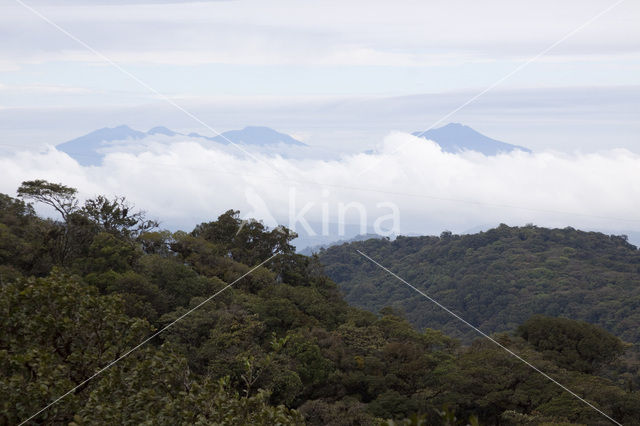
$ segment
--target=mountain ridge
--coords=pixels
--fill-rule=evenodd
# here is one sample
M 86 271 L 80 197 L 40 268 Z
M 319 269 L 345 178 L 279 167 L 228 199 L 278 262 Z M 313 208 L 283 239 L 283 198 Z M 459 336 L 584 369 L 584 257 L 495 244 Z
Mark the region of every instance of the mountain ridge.
M 138 131 L 124 124 L 114 127 L 105 127 L 60 144 L 56 145 L 56 149 L 66 153 L 84 166 L 96 166 L 100 165 L 104 156 L 99 150 L 109 147 L 111 142 L 133 140 L 138 141 L 150 136 L 160 135 L 169 137 L 182 136 L 190 138 L 199 138 L 226 145 L 231 143 L 238 144 L 260 146 L 272 146 L 280 143 L 291 146 L 306 147 L 308 146 L 289 135 L 264 126 L 247 126 L 239 130 L 230 130 L 215 136 L 205 136 L 195 132 L 191 132 L 187 135 L 172 130 L 163 126 L 155 126 L 146 132 Z
M 246 126 L 242 129 L 225 131 L 215 136 L 208 136 L 193 132 L 187 134 L 174 131 L 164 126 L 156 126 L 144 132 L 132 128 L 123 124 L 115 127 L 104 127 L 63 143 L 56 145 L 56 149 L 67 154 L 84 166 L 100 166 L 105 155 L 104 151 L 117 146 L 119 141 L 123 147 L 129 141 L 141 141 L 150 136 L 175 137 L 181 137 L 195 139 L 201 139 L 224 145 L 235 144 L 258 147 L 264 147 L 270 149 L 281 144 L 290 147 L 298 147 L 309 148 L 309 146 L 289 135 L 265 126 Z M 412 132 L 414 136 L 430 140 L 438 144 L 444 152 L 456 154 L 468 151 L 474 151 L 490 156 L 517 151 L 532 153 L 528 148 L 522 146 L 510 144 L 490 138 L 465 125 L 458 123 L 450 123 L 444 126 L 422 132 Z M 375 151 L 369 150 L 364 152 L 372 155 Z
M 344 292 L 346 301 L 375 313 L 388 305 L 404 313 L 417 328 L 435 328 L 455 337 L 466 339 L 474 337 L 472 333 L 459 329 L 457 322 L 443 313 L 429 309 L 424 298 L 403 286 L 383 271 L 369 265 L 355 250 L 361 251 L 384 265 L 443 304 L 488 333 L 501 332 L 515 327 L 524 318 L 537 314 L 566 317 L 589 322 L 609 330 L 626 340 L 640 346 L 640 312 L 637 308 L 640 298 L 640 250 L 628 242 L 626 237 L 577 230 L 572 228 L 554 229 L 533 226 L 515 227 L 501 225 L 488 231 L 469 235 L 460 235 L 444 232 L 439 236 L 408 237 L 399 236 L 393 241 L 374 239 L 329 247 L 318 254 L 327 274 Z

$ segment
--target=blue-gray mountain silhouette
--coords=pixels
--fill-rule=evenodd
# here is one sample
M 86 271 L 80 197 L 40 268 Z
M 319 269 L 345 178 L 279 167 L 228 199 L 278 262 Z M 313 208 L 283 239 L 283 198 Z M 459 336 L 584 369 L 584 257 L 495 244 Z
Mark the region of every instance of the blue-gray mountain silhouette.
M 58 150 L 66 153 L 84 166 L 99 165 L 104 155 L 99 152 L 101 148 L 105 147 L 107 143 L 115 141 L 122 141 L 131 139 L 138 140 L 147 136 L 147 134 L 133 129 L 125 125 L 122 125 L 112 128 L 107 127 L 99 129 L 85 135 L 56 146 Z
M 261 146 L 282 143 L 288 145 L 303 146 L 307 146 L 307 145 L 286 134 L 281 133 L 267 127 L 259 126 L 248 126 L 241 130 L 234 130 L 225 132 L 218 136 L 210 138 L 212 140 L 217 142 L 226 143 L 230 141 L 234 143 L 252 145 L 259 145 Z
M 441 147 L 444 152 L 453 153 L 458 153 L 464 151 L 476 151 L 488 156 L 496 155 L 503 152 L 510 152 L 516 150 L 520 150 L 526 152 L 532 152 L 528 148 L 499 141 L 488 137 L 476 131 L 470 127 L 457 123 L 450 123 L 442 127 L 429 130 L 425 132 L 414 132 L 413 135 L 434 141 Z
M 149 136 L 162 135 L 171 137 L 176 136 L 185 136 L 189 138 L 200 138 L 219 143 L 226 144 L 232 142 L 237 144 L 266 146 L 281 143 L 294 146 L 306 146 L 305 144 L 286 134 L 278 132 L 267 127 L 250 126 L 240 130 L 234 130 L 225 132 L 220 135 L 210 137 L 201 135 L 197 133 L 184 134 L 175 132 L 163 126 L 157 126 L 146 132 L 136 130 L 124 125 L 111 128 L 107 127 L 93 131 L 85 135 L 55 146 L 58 150 L 66 153 L 84 166 L 97 166 L 101 164 L 104 157 L 102 150 L 115 146 L 114 142 L 121 142 L 124 146 L 128 140 L 140 140 Z
M 180 134 L 173 131 L 165 127 L 161 126 L 158 126 L 151 129 L 146 133 L 149 135 L 161 134 L 163 135 L 170 136 L 174 136 Z

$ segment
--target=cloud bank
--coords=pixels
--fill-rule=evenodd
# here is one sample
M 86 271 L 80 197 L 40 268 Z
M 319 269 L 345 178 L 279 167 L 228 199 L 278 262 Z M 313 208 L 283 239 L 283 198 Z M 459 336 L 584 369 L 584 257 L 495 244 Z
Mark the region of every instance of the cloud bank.
M 262 153 L 251 156 L 224 148 L 189 142 L 160 143 L 151 145 L 145 152 L 111 152 L 100 167 L 81 167 L 76 161 L 52 147 L 40 152 L 19 152 L 0 156 L 0 191 L 13 195 L 22 180 L 41 178 L 77 187 L 84 198 L 98 194 L 123 195 L 169 227 L 189 230 L 196 223 L 212 220 L 228 209 L 238 209 L 272 225 L 274 220 L 305 233 L 300 217 L 310 224 L 315 233 L 338 237 L 341 216 L 354 227 L 362 221 L 361 211 L 355 205 L 364 207 L 368 231 L 376 219 L 389 214 L 396 206 L 398 213 L 397 234 L 439 233 L 446 229 L 456 232 L 503 223 L 518 225 L 529 223 L 544 226 L 596 229 L 614 233 L 640 232 L 640 185 L 640 155 L 624 149 L 570 154 L 548 151 L 530 154 L 518 152 L 489 157 L 473 152 L 458 154 L 443 153 L 437 144 L 397 132 L 388 135 L 373 153 L 345 155 L 333 160 L 294 158 Z M 330 226 L 325 230 L 319 224 L 327 219 Z

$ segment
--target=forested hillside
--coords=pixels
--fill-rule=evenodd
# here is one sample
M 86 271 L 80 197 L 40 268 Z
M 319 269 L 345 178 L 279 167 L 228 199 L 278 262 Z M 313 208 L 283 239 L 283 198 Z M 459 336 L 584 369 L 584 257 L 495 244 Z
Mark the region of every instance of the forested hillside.
M 424 298 L 358 254 L 355 250 L 360 250 L 482 329 L 491 332 L 512 330 L 534 314 L 568 317 L 599 325 L 629 342 L 640 343 L 640 252 L 623 237 L 571 229 L 547 229 L 534 226 L 512 227 L 502 225 L 495 229 L 471 235 L 456 235 L 446 232 L 438 237 L 398 237 L 395 241 L 371 240 L 331 247 L 318 255 L 326 272 L 339 286 L 350 304 L 376 312 L 387 305 L 403 312 L 409 320 L 419 328 L 432 327 L 457 337 L 475 338 L 474 333 L 448 314 L 427 302 Z
M 427 318 L 440 318 L 426 329 L 413 327 L 397 310 L 383 309 L 378 315 L 346 304 L 337 286 L 324 273 L 318 259 L 297 255 L 289 242 L 296 236 L 285 228 L 270 230 L 257 222 L 244 223 L 233 210 L 188 232 L 165 232 L 121 198 L 96 197 L 81 204 L 73 188 L 44 181 L 25 182 L 18 191 L 20 199 L 0 194 L 0 424 L 17 424 L 35 415 L 30 424 L 186 424 L 313 424 L 322 425 L 413 424 L 611 424 L 607 419 L 485 339 L 466 345 L 433 328 L 443 324 L 453 332 L 458 331 L 426 304 L 421 309 Z M 586 323 L 545 316 L 526 317 L 519 314 L 520 322 L 500 313 L 502 329 L 510 331 L 494 337 L 620 422 L 631 424 L 640 417 L 640 396 L 632 380 L 622 385 L 603 376 L 616 366 L 628 345 L 606 331 Z M 589 290 L 620 283 L 630 295 L 638 273 L 637 254 L 623 241 L 615 238 L 603 244 L 598 236 L 586 255 L 569 243 L 560 251 L 568 272 L 587 264 L 583 297 L 596 297 Z M 447 235 L 440 239 L 405 239 L 356 243 L 371 255 L 404 262 L 403 253 L 418 261 L 424 256 L 423 243 L 448 249 L 427 259 L 442 258 L 440 277 L 446 276 L 449 255 L 465 258 L 467 251 L 453 248 L 460 238 Z M 349 245 L 327 251 L 322 257 L 332 275 L 343 283 L 370 276 L 369 287 L 381 299 L 384 289 L 373 285 L 387 281 L 376 270 L 352 257 Z M 504 270 L 504 284 L 515 280 L 510 261 L 537 261 L 521 247 L 511 254 L 504 243 L 502 251 L 482 255 L 470 271 Z M 540 230 L 499 228 L 496 240 L 470 249 L 479 252 L 500 240 L 499 233 L 539 235 Z M 60 214 L 56 220 L 36 216 L 30 201 L 48 204 Z M 564 262 L 552 257 L 550 265 L 533 268 L 540 281 Z M 202 306 L 203 302 L 273 255 L 272 259 Z M 167 325 L 172 326 L 140 347 L 136 346 Z M 403 295 L 397 283 L 387 283 L 397 297 Z M 70 393 L 43 412 L 37 412 L 73 388 Z M 127 356 L 94 378 L 96 372 L 123 356 Z M 610 298 L 627 307 L 617 289 Z M 607 317 L 611 309 L 601 306 L 599 319 Z M 610 271 L 606 276 L 593 276 L 593 270 Z M 630 326 L 622 334 L 634 337 Z M 406 277 L 417 280 L 418 270 Z M 460 276 L 453 272 L 449 284 Z M 541 241 L 541 250 L 552 244 Z

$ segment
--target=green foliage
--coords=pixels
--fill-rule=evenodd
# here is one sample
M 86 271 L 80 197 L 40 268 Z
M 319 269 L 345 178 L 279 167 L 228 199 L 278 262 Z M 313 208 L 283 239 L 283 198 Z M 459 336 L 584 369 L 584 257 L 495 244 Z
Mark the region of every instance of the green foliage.
M 252 396 L 241 396 L 232 388 L 228 376 L 215 381 L 209 377 L 199 378 L 193 375 L 189 370 L 185 359 L 165 345 L 159 350 L 145 350 L 110 370 L 91 393 L 85 406 L 80 409 L 74 418 L 72 425 L 93 424 L 166 425 L 237 425 L 241 424 L 262 425 L 303 425 L 303 420 L 300 414 L 281 405 L 272 407 L 269 403 L 269 392 L 261 391 Z
M 27 204 L 20 200 L 12 198 L 4 194 L 0 194 L 0 276 L 5 280 L 18 277 L 20 273 L 40 275 L 47 273 L 52 266 L 53 259 L 46 249 L 46 235 L 51 231 L 51 224 L 37 217 L 31 205 Z
M 75 196 L 78 190 L 58 183 L 51 183 L 45 180 L 35 180 L 31 181 L 24 181 L 17 191 L 19 197 L 38 201 L 53 207 L 57 212 L 61 214 L 62 218 L 66 221 L 68 216 L 77 209 L 78 202 Z
M 481 329 L 488 332 L 511 331 L 535 314 L 576 319 L 598 325 L 629 342 L 640 344 L 640 251 L 623 238 L 572 229 L 549 229 L 532 226 L 512 227 L 502 225 L 495 229 L 470 235 L 444 235 L 440 237 L 399 237 L 393 241 L 378 239 L 333 246 L 321 252 L 319 256 L 327 274 L 340 286 L 348 303 L 377 313 L 386 306 L 391 306 L 404 313 L 414 326 L 436 328 L 468 342 L 476 337 L 475 331 L 459 326 L 459 321 L 440 309 L 433 309 L 427 300 L 358 254 L 358 249 L 375 259 L 380 259 L 384 265 Z
M 19 197 L 43 203 L 52 207 L 59 212 L 63 222 L 48 221 L 47 229 L 43 229 L 44 239 L 40 245 L 52 259 L 54 264 L 62 266 L 69 266 L 74 263 L 85 263 L 87 259 L 93 257 L 93 253 L 88 253 L 95 239 L 102 234 L 109 234 L 122 243 L 130 244 L 142 234 L 156 227 L 158 222 L 146 219 L 144 212 L 133 212 L 131 208 L 124 197 L 116 197 L 112 200 L 102 195 L 86 201 L 83 206 L 79 208 L 79 202 L 76 197 L 77 190 L 59 183 L 51 183 L 44 180 L 24 181 L 18 190 Z M 105 244 L 104 240 L 97 244 Z
M 63 222 L 39 218 L 28 203 L 0 195 L 0 424 L 19 423 L 143 341 L 155 329 L 172 326 L 39 415 L 33 422 L 48 424 L 290 424 L 333 425 L 600 424 L 600 418 L 588 407 L 488 341 L 471 341 L 444 315 L 424 303 L 350 252 L 350 246 L 326 251 L 320 257 L 351 299 L 375 309 L 376 314 L 346 304 L 334 282 L 324 274 L 319 258 L 296 255 L 290 243 L 294 234 L 285 229 L 269 230 L 257 221 L 243 222 L 233 209 L 189 232 L 153 231 L 142 213 L 133 213 L 124 199 L 98 196 L 79 207 L 72 187 L 33 180 L 22 185 L 21 196 L 58 207 L 63 213 Z M 527 316 L 541 306 L 554 313 L 589 312 L 589 321 L 633 335 L 633 297 L 638 269 L 637 256 L 624 240 L 568 231 L 502 227 L 470 239 L 446 233 L 440 237 L 363 242 L 360 246 L 371 255 L 388 258 L 409 280 L 432 275 L 430 291 L 486 329 L 511 331 L 524 322 L 517 334 L 495 334 L 495 338 L 626 425 L 640 418 L 640 396 L 633 390 L 638 358 L 618 356 L 625 347 L 618 338 L 585 323 L 558 318 Z M 208 298 L 275 253 L 277 257 L 214 298 Z M 596 303 L 594 310 L 586 310 L 565 290 L 575 287 L 579 298 Z M 629 307 L 624 325 L 613 324 L 620 306 Z M 445 334 L 442 330 L 465 337 L 466 346 Z M 622 387 L 604 376 L 626 378 Z M 623 292 L 632 298 L 615 303 Z M 523 312 L 510 312 L 512 302 Z
M 104 196 L 100 195 L 95 198 L 87 200 L 82 209 L 82 213 L 93 222 L 106 232 L 120 236 L 134 238 L 145 232 L 158 226 L 158 221 L 146 220 L 144 212 L 132 212 L 132 209 L 124 197 L 116 197 L 111 200 Z
M 83 272 L 100 273 L 109 271 L 124 272 L 130 269 L 137 255 L 135 247 L 128 242 L 120 239 L 111 234 L 102 232 L 95 235 L 91 243 L 88 247 L 86 256 L 76 259 L 75 262 L 76 269 Z
M 114 359 L 141 340 L 151 330 L 146 320 L 128 318 L 122 311 L 122 302 L 117 295 L 100 296 L 96 290 L 71 277 L 55 271 L 50 277 L 37 279 L 21 279 L 0 287 L 0 327 L 4 331 L 0 336 L 0 370 L 2 374 L 0 385 L 0 399 L 2 403 L 2 423 L 14 424 L 34 413 L 52 400 L 88 378 L 98 369 Z M 73 394 L 62 404 L 53 407 L 42 416 L 49 422 L 68 421 L 87 395 Z
M 565 318 L 552 318 L 538 315 L 531 318 L 518 328 L 518 333 L 538 351 L 549 357 L 562 367 L 587 373 L 591 373 L 599 369 L 601 365 L 612 362 L 624 352 L 625 346 L 621 340 L 598 327 L 584 322 L 573 321 Z
M 249 265 L 253 265 L 261 262 L 276 253 L 285 253 L 290 254 L 294 253 L 294 248 L 289 242 L 298 235 L 285 228 L 279 227 L 270 231 L 261 223 L 254 220 L 244 221 L 239 218 L 239 211 L 230 210 L 219 216 L 217 221 L 199 224 L 193 231 L 191 235 L 222 246 L 225 254 L 237 261 Z

